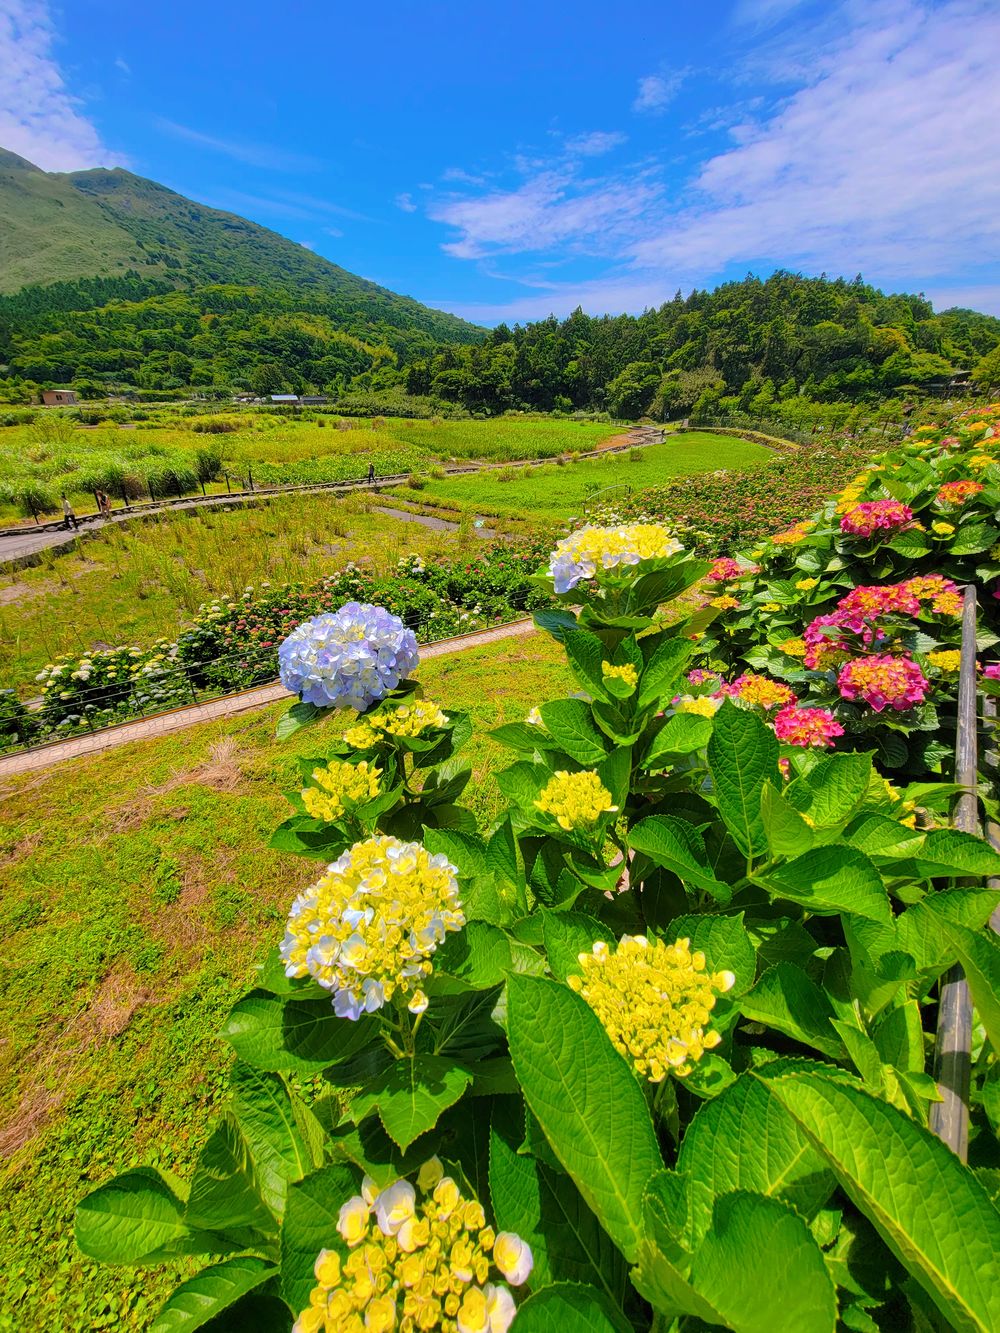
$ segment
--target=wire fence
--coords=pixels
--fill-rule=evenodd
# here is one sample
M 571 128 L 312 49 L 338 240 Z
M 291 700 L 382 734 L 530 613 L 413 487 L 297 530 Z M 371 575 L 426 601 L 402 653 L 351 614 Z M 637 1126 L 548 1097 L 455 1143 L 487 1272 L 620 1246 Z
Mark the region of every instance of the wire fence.
M 263 645 L 250 644 L 242 649 L 194 662 L 170 655 L 161 663 L 144 663 L 124 681 L 81 687 L 74 682 L 70 700 L 61 699 L 28 706 L 27 718 L 34 734 L 28 738 L 0 737 L 0 755 L 26 752 L 79 735 L 100 732 L 120 725 L 233 696 L 277 682 L 277 642 L 262 656 Z M 508 597 L 505 613 L 486 615 L 471 608 L 442 603 L 441 611 L 419 616 L 403 614 L 400 618 L 424 646 L 487 631 L 525 619 L 526 613 L 547 604 L 547 598 L 535 591 L 526 588 Z

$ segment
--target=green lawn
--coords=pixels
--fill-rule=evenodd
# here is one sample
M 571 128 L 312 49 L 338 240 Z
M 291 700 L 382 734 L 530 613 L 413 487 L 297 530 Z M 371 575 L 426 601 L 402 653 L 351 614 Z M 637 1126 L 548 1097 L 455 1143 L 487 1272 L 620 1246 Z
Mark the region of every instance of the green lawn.
M 215 1035 L 230 1004 L 248 983 L 254 965 L 280 937 L 284 915 L 295 893 L 316 873 L 316 864 L 266 850 L 270 830 L 288 813 L 281 791 L 295 782 L 295 753 L 317 750 L 316 731 L 281 745 L 272 734 L 282 706 L 141 743 L 6 782 L 0 853 L 0 919 L 5 945 L 0 970 L 0 1157 L 7 1158 L 0 1182 L 0 1241 L 4 1256 L 0 1281 L 0 1330 L 143 1328 L 179 1270 L 157 1275 L 99 1267 L 77 1256 L 71 1236 L 74 1204 L 93 1184 L 129 1166 L 151 1162 L 179 1171 L 192 1163 L 225 1083 L 228 1050 Z M 484 737 L 488 728 L 522 718 L 531 705 L 565 692 L 570 680 L 552 640 L 535 635 L 429 662 L 417 672 L 429 698 L 473 714 L 477 735 L 467 752 L 474 769 L 468 802 L 484 822 L 500 809 L 493 772 L 513 758 Z
M 407 489 L 400 493 L 432 503 L 455 505 L 489 515 L 527 514 L 550 521 L 579 515 L 590 497 L 609 488 L 656 486 L 679 477 L 721 469 L 746 470 L 774 461 L 774 452 L 753 443 L 721 435 L 693 432 L 668 437 L 666 442 L 600 459 L 481 473 L 431 480 L 416 495 Z

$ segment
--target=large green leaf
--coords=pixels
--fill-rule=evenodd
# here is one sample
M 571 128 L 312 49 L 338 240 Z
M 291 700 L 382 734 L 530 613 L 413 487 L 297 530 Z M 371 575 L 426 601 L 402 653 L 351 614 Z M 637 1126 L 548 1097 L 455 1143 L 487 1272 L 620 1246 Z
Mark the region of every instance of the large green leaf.
M 463 930 L 449 934 L 434 955 L 434 975 L 438 978 L 446 975 L 459 981 L 470 989 L 487 989 L 501 984 L 505 974 L 511 967 L 511 945 L 505 933 L 497 927 L 481 921 L 469 921 Z
M 308 1305 L 310 1293 L 315 1284 L 314 1269 L 315 1260 L 321 1249 L 336 1249 L 346 1257 L 347 1251 L 337 1230 L 339 1210 L 346 1201 L 358 1193 L 357 1179 L 347 1166 L 339 1163 L 323 1167 L 289 1188 L 285 1216 L 281 1232 L 281 1293 L 292 1310 L 301 1311 Z
M 525 976 L 511 976 L 508 981 L 508 1032 L 514 1068 L 530 1109 L 539 1122 L 555 1154 L 609 1235 L 631 1262 L 636 1257 L 641 1236 L 641 1206 L 645 1183 L 662 1164 L 652 1122 L 636 1077 L 614 1047 L 593 1011 L 580 997 L 558 982 Z
M 701 1107 L 687 1128 L 678 1157 L 678 1170 L 709 1186 L 715 1196 L 742 1189 L 783 1200 L 808 1219 L 812 1217 L 835 1190 L 836 1182 L 822 1156 L 770 1091 L 768 1086 L 746 1073 L 722 1094 Z
M 775 858 L 802 855 L 814 845 L 814 834 L 806 820 L 772 783 L 768 781 L 763 788 L 761 804 L 761 813 L 771 856 Z
M 233 1095 L 233 1110 L 253 1157 L 260 1192 L 270 1210 L 280 1219 L 283 1212 L 288 1183 L 300 1179 L 317 1164 L 297 1122 L 291 1095 L 282 1080 L 275 1074 L 256 1070 L 239 1062 L 233 1069 L 230 1082 Z
M 276 1218 L 264 1200 L 255 1165 L 249 1147 L 233 1114 L 227 1111 L 219 1120 L 201 1152 L 190 1189 L 184 1218 L 190 1227 L 226 1231 L 248 1228 L 267 1234 L 277 1230 Z
M 84 1254 L 102 1262 L 117 1264 L 151 1263 L 178 1255 L 223 1253 L 233 1248 L 222 1239 L 202 1231 L 192 1230 L 184 1221 L 184 1200 L 180 1182 L 153 1168 L 140 1167 L 127 1171 L 88 1194 L 78 1206 L 75 1221 L 75 1241 Z
M 336 1017 L 330 999 L 300 999 L 274 995 L 264 990 L 253 990 L 242 997 L 232 1009 L 223 1027 L 223 1034 L 242 1061 L 266 1071 L 288 1071 L 308 1074 L 349 1059 L 376 1038 L 374 1027 L 363 1020 L 355 1022 Z
M 891 907 L 881 876 L 871 861 L 856 849 L 841 844 L 815 848 L 760 877 L 760 882 L 775 896 L 798 902 L 811 911 L 820 914 L 848 913 L 879 922 L 889 922 L 892 916 Z
M 542 705 L 540 711 L 545 728 L 566 754 L 585 767 L 592 767 L 601 762 L 608 754 L 605 741 L 593 722 L 589 706 L 581 700 L 565 699 Z
M 575 629 L 567 632 L 563 639 L 563 646 L 570 666 L 580 683 L 598 699 L 607 697 L 603 680 L 602 663 L 607 657 L 607 651 L 599 638 L 587 630 Z
M 823 990 L 801 969 L 788 962 L 780 962 L 765 971 L 751 991 L 740 999 L 739 1007 L 746 1017 L 769 1026 L 834 1058 L 843 1057 L 843 1046 L 830 1022 L 835 1015 L 829 999 Z
M 1000 876 L 1000 854 L 982 839 L 956 829 L 937 829 L 928 832 L 921 847 L 913 853 L 921 874 L 927 877 L 947 875 L 966 876 Z
M 534 1290 L 560 1280 L 585 1282 L 603 1291 L 617 1305 L 621 1304 L 628 1284 L 625 1262 L 568 1176 L 550 1169 L 534 1157 L 517 1151 L 516 1134 L 513 1142 L 494 1126 L 491 1133 L 489 1175 L 490 1195 L 498 1228 L 515 1233 L 530 1244 L 535 1261 L 529 1283 Z
M 519 1309 L 513 1327 L 520 1333 L 588 1333 L 630 1333 L 633 1327 L 615 1307 L 602 1294 L 587 1286 L 568 1282 L 560 1282 L 535 1293 Z
M 713 732 L 707 748 L 708 761 L 719 811 L 738 845 L 748 858 L 766 850 L 766 835 L 761 814 L 761 800 L 764 787 L 768 780 L 777 785 L 780 781 L 777 763 L 778 743 L 773 731 L 751 712 L 737 707 L 728 699 L 715 716 Z
M 581 953 L 590 953 L 594 942 L 608 937 L 608 928 L 595 918 L 583 913 L 571 912 L 542 911 L 545 949 L 549 966 L 558 980 L 565 980 L 570 973 L 581 974 L 582 968 L 578 958 Z
M 939 972 L 956 960 L 955 947 L 947 931 L 952 925 L 976 930 L 988 920 L 996 904 L 996 894 L 993 890 L 969 888 L 934 892 L 922 901 L 909 908 L 897 918 L 896 925 L 900 947 L 914 959 L 919 971 Z
M 825 757 L 806 775 L 790 784 L 787 793 L 788 800 L 798 810 L 808 814 L 813 825 L 820 829 L 843 825 L 863 804 L 868 793 L 872 770 L 872 754 L 866 751 L 842 753 Z
M 712 720 L 689 713 L 678 713 L 670 717 L 652 738 L 643 756 L 642 763 L 646 769 L 665 768 L 678 758 L 692 753 L 705 747 L 712 733 Z
M 412 1059 L 395 1060 L 390 1067 L 354 1098 L 351 1105 L 351 1113 L 358 1122 L 376 1108 L 386 1132 L 404 1152 L 419 1135 L 433 1128 L 443 1111 L 458 1101 L 472 1081 L 473 1074 L 447 1059 L 419 1054 Z
M 682 638 L 671 638 L 659 644 L 642 672 L 638 690 L 637 703 L 641 710 L 652 704 L 660 702 L 676 693 L 674 686 L 687 664 L 692 652 L 692 643 Z
M 1000 1215 L 977 1178 L 941 1141 L 893 1107 L 863 1091 L 819 1074 L 796 1072 L 769 1078 L 766 1065 L 756 1075 L 768 1081 L 773 1092 L 824 1156 L 846 1194 L 869 1219 L 901 1263 L 925 1289 L 952 1329 L 991 1333 L 1000 1327 Z
M 668 935 L 672 938 L 690 938 L 692 949 L 705 952 L 707 969 L 712 972 L 727 970 L 733 972 L 736 981 L 728 996 L 735 997 L 745 992 L 753 984 L 756 966 L 756 955 L 751 938 L 744 925 L 744 913 L 733 916 L 699 914 L 677 917 L 670 924 Z
M 1000 1050 L 1000 938 L 991 931 L 972 931 L 956 925 L 944 928 L 965 974 L 977 1012 L 995 1051 Z
M 149 1333 L 191 1333 L 226 1310 L 248 1292 L 260 1286 L 279 1271 L 274 1264 L 255 1256 L 243 1255 L 207 1267 L 175 1289 L 153 1321 Z
M 689 821 L 666 815 L 655 815 L 642 820 L 629 832 L 629 845 L 634 850 L 640 852 L 655 864 L 676 874 L 679 878 L 724 903 L 731 899 L 732 891 L 728 885 L 717 880 L 711 869 L 701 833 Z
M 821 1251 L 802 1218 L 778 1200 L 742 1191 L 717 1198 L 712 1225 L 694 1258 L 690 1279 L 695 1289 L 703 1294 L 736 1333 L 775 1333 L 776 1329 L 794 1330 L 798 1333 L 833 1333 L 837 1320 L 836 1292 Z

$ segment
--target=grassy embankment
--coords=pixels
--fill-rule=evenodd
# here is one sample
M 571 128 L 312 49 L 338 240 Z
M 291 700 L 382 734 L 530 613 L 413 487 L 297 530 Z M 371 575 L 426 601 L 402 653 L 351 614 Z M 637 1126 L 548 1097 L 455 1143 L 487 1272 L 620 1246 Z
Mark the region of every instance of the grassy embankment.
M 557 520 L 579 514 L 587 501 L 601 490 L 629 486 L 634 489 L 660 485 L 681 477 L 723 469 L 750 470 L 775 461 L 775 453 L 759 445 L 731 437 L 697 432 L 669 436 L 663 443 L 598 459 L 563 465 L 547 464 L 534 468 L 502 470 L 442 478 L 429 478 L 419 492 L 402 486 L 397 494 L 426 505 L 470 510 L 483 515 L 525 515 L 540 520 Z
M 42 415 L 31 424 L 0 427 L 0 521 L 15 521 L 17 512 L 9 493 L 27 479 L 43 486 L 56 501 L 64 490 L 81 513 L 94 510 L 93 487 L 102 486 L 118 499 L 117 477 L 128 476 L 140 486 L 169 466 L 193 467 L 198 449 L 218 451 L 235 490 L 245 485 L 250 470 L 257 485 L 298 484 L 360 478 L 372 463 L 380 475 L 391 475 L 454 460 L 481 459 L 500 461 L 550 457 L 569 451 L 585 452 L 619 431 L 607 424 L 540 418 L 475 421 L 412 421 L 390 418 L 373 422 L 323 416 L 307 419 L 288 418 L 251 410 L 204 418 L 180 416 L 164 408 L 149 419 L 121 425 L 109 421 L 95 428 L 80 428 L 69 415 Z M 209 435 L 193 428 L 212 420 L 239 429 Z M 208 493 L 226 493 L 226 483 L 221 479 L 205 485 Z
M 251 979 L 253 966 L 280 937 L 285 912 L 295 893 L 316 873 L 316 864 L 265 850 L 270 831 L 288 812 L 280 792 L 295 783 L 294 756 L 318 749 L 315 730 L 282 745 L 273 736 L 279 706 L 6 781 L 0 867 L 0 918 L 6 947 L 0 969 L 0 1156 L 7 1158 L 0 1186 L 0 1240 L 5 1258 L 0 1286 L 0 1329 L 143 1328 L 176 1275 L 104 1268 L 79 1258 L 72 1241 L 72 1216 L 76 1202 L 93 1184 L 131 1165 L 153 1162 L 172 1170 L 188 1167 L 206 1135 L 211 1108 L 223 1095 L 228 1050 L 215 1034 L 229 1006 Z M 500 809 L 493 773 L 508 760 L 484 734 L 490 727 L 522 718 L 530 706 L 569 688 L 557 646 L 538 635 L 428 662 L 417 673 L 429 698 L 472 713 L 477 735 L 466 753 L 474 769 L 468 800 L 483 823 Z

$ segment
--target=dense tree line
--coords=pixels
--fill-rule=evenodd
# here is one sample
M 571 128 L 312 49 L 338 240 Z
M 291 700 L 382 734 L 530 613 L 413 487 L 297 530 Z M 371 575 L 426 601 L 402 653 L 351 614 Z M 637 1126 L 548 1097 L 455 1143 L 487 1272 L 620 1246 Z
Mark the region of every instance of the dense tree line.
M 937 313 L 923 296 L 886 295 L 862 281 L 811 279 L 780 271 L 764 281 L 754 277 L 674 299 L 638 316 L 590 317 L 578 309 L 563 321 L 551 318 L 523 326 L 498 325 L 480 345 L 441 348 L 432 357 L 412 363 L 406 371 L 407 391 L 460 402 L 473 411 L 497 412 L 512 408 L 605 409 L 626 419 L 648 414 L 661 419 L 710 408 L 720 401 L 762 414 L 781 400 L 798 396 L 812 401 L 869 403 L 945 384 L 956 370 L 971 370 L 1000 344 L 1000 320 L 965 309 Z

